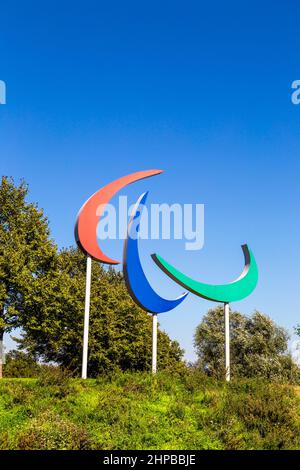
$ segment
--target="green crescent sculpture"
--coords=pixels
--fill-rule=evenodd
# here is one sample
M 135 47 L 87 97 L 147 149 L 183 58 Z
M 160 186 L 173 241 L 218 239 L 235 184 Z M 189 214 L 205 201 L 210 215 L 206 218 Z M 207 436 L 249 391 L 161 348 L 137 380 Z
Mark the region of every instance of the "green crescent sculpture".
M 251 294 L 257 285 L 258 279 L 258 269 L 256 261 L 251 251 L 245 243 L 242 247 L 245 260 L 245 264 L 244 269 L 239 278 L 229 284 L 217 285 L 206 284 L 192 279 L 178 270 L 157 254 L 151 254 L 152 258 L 155 262 L 169 277 L 182 286 L 196 295 L 208 300 L 227 303 L 241 300 Z

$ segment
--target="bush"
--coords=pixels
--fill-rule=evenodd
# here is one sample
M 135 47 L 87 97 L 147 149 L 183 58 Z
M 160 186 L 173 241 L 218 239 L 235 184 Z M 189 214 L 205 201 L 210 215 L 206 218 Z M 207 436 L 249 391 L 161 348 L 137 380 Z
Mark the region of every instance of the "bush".
M 72 376 L 71 372 L 66 369 L 61 368 L 57 366 L 49 366 L 43 369 L 42 370 L 39 377 L 37 382 L 38 386 L 43 387 L 51 387 L 51 393 L 58 397 L 63 397 L 70 393 L 72 389 L 70 381 L 71 376 Z
M 299 401 L 296 397 L 294 391 L 290 386 L 256 380 L 244 380 L 228 385 L 223 404 L 218 416 L 220 428 L 216 435 L 224 442 L 226 449 L 262 449 L 266 450 L 295 449 L 300 447 L 300 414 Z
M 69 380 L 72 376 L 72 373 L 66 369 L 61 368 L 56 366 L 48 366 L 48 367 L 41 370 L 38 380 L 38 385 L 43 386 L 51 386 L 55 385 L 60 386 L 68 385 L 69 384 Z
M 3 379 L 0 383 L 0 449 L 61 449 L 145 450 L 242 449 L 300 449 L 300 400 L 295 393 L 296 388 L 289 385 L 251 379 L 240 379 L 227 384 L 192 368 L 174 375 L 161 370 L 155 377 L 146 373 L 121 373 L 85 381 L 71 378 L 68 372 L 54 367 L 38 379 Z
M 37 363 L 33 357 L 23 352 L 14 350 L 6 354 L 6 362 L 3 367 L 3 372 L 5 377 L 19 378 L 23 377 L 30 378 L 37 377 L 41 370 L 41 365 Z
M 81 426 L 76 425 L 69 421 L 63 419 L 51 412 L 46 412 L 37 419 L 36 418 L 31 421 L 28 427 L 19 434 L 17 441 L 17 448 L 20 450 L 87 450 L 91 448 L 91 443 L 87 431 Z

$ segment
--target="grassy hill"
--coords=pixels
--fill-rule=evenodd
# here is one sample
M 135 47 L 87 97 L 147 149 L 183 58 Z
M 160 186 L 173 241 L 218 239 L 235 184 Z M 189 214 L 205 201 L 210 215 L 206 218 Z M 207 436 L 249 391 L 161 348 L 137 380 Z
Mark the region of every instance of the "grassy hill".
M 297 395 L 297 390 L 289 386 L 250 380 L 233 382 L 229 385 L 191 372 L 180 374 L 161 373 L 153 380 L 149 374 L 128 373 L 84 382 L 77 379 L 71 379 L 59 372 L 48 372 L 38 379 L 3 379 L 0 383 L 0 449 L 152 449 L 187 449 L 285 449 L 300 448 L 300 400 Z

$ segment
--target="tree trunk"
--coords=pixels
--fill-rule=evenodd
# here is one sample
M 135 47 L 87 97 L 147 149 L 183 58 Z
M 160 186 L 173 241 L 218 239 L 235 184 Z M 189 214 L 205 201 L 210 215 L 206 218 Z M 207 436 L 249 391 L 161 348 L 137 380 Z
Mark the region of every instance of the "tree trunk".
M 0 330 L 0 379 L 4 378 L 3 377 L 3 369 L 4 351 L 4 347 L 3 343 L 4 331 L 2 330 Z

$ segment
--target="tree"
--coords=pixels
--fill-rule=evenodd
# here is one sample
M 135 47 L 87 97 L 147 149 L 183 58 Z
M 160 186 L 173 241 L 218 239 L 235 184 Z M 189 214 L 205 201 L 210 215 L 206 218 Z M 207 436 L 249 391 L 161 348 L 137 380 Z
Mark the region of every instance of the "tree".
M 25 297 L 25 308 L 32 313 L 24 318 L 21 346 L 45 361 L 53 361 L 78 373 L 81 367 L 82 355 L 83 315 L 85 287 L 86 258 L 78 249 L 63 250 L 58 256 L 55 269 L 44 273 L 34 282 L 34 287 Z M 151 341 L 152 323 L 151 318 L 133 303 L 126 289 L 122 274 L 111 268 L 106 270 L 98 262 L 93 262 L 90 317 L 89 356 L 88 364 L 89 376 L 95 376 L 100 373 L 118 368 L 122 370 L 144 370 L 150 368 L 152 340 Z M 158 363 L 160 367 L 174 367 L 180 360 L 183 353 L 178 344 L 174 342 L 164 333 L 160 331 L 158 338 Z
M 49 231 L 48 222 L 42 211 L 35 204 L 27 202 L 28 188 L 24 181 L 17 186 L 12 179 L 7 177 L 2 177 L 0 188 L 0 341 L 2 345 L 4 333 L 21 326 L 23 322 L 23 316 L 27 313 L 24 309 L 24 293 L 30 291 L 34 282 L 41 276 L 50 269 L 56 254 L 56 247 L 49 237 Z M 0 379 L 2 376 L 2 363 L 0 359 Z
M 260 376 L 270 379 L 294 379 L 299 378 L 299 370 L 288 351 L 288 341 L 289 337 L 286 331 L 267 316 L 257 311 L 249 317 L 235 311 L 230 311 L 231 367 L 233 376 L 252 377 Z M 209 310 L 197 328 L 194 339 L 194 343 L 199 360 L 198 365 L 205 370 L 217 375 L 224 374 L 224 327 L 223 308 L 222 306 Z
M 25 378 L 37 377 L 41 371 L 43 366 L 37 363 L 34 358 L 30 355 L 24 352 L 12 350 L 6 354 L 6 361 L 4 367 L 4 373 L 6 377 L 22 378 L 27 377 Z

